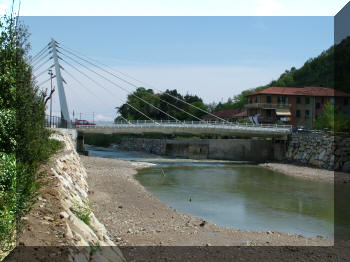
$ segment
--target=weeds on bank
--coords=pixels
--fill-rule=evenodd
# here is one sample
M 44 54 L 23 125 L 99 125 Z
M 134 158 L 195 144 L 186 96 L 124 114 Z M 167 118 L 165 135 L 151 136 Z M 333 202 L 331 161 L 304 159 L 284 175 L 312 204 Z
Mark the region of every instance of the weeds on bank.
M 90 250 L 90 257 L 92 257 L 96 252 L 101 251 L 101 247 L 99 242 L 93 243 L 95 242 L 89 242 Z
M 89 204 L 84 203 L 86 204 L 81 205 L 77 203 L 74 203 L 73 207 L 71 207 L 71 211 L 81 220 L 85 223 L 85 224 L 90 225 L 91 208 L 90 208 Z

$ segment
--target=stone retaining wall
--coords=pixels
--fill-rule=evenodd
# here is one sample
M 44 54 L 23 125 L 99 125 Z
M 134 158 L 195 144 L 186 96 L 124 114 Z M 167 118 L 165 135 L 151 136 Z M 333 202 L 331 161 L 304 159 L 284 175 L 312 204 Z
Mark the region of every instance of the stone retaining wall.
M 56 129 L 57 132 L 52 135 L 52 138 L 61 141 L 65 148 L 59 153 L 53 157 L 54 163 L 51 169 L 51 174 L 57 182 L 57 186 L 54 189 L 60 197 L 60 206 L 57 208 L 61 210 L 61 213 L 52 215 L 55 217 L 60 217 L 60 222 L 65 224 L 66 228 L 64 234 L 67 241 L 70 247 L 77 247 L 70 250 L 70 255 L 66 261 L 79 261 L 83 262 L 94 261 L 104 261 L 102 262 L 114 261 L 121 262 L 125 260 L 121 252 L 114 242 L 110 238 L 103 224 L 98 221 L 93 212 L 89 216 L 90 220 L 88 224 L 83 222 L 74 211 L 77 206 L 81 207 L 88 206 L 89 201 L 88 196 L 88 185 L 86 180 L 87 174 L 85 169 L 80 160 L 80 158 L 76 151 L 71 135 Z M 53 217 L 52 222 L 56 223 Z
M 244 161 L 255 161 L 259 162 L 268 161 L 276 161 L 285 160 L 313 166 L 330 170 L 341 170 L 346 172 L 350 172 L 350 138 L 334 137 L 322 134 L 308 133 L 295 133 L 288 137 L 288 141 L 282 141 L 245 139 L 201 140 L 175 140 L 155 139 L 129 138 L 123 139 L 120 145 L 121 148 L 132 151 L 142 151 L 162 155 L 199 159 L 216 159 Z
M 350 172 L 350 138 L 334 137 L 321 134 L 307 133 L 305 134 L 301 133 L 291 134 L 288 142 L 288 146 L 286 154 L 286 160 L 314 166 L 331 170 L 341 170 L 346 172 Z
M 245 161 L 264 162 L 276 159 L 276 155 L 283 155 L 285 154 L 284 144 L 278 144 L 271 140 L 241 139 L 214 139 L 192 140 L 177 140 L 155 139 L 131 138 L 127 138 L 121 140 L 120 147 L 123 149 L 131 151 L 142 151 L 159 155 L 165 155 L 184 158 L 201 159 L 233 160 L 236 161 Z
M 162 139 L 153 139 L 133 138 L 124 138 L 126 139 L 122 139 L 120 146 L 122 148 L 126 150 L 133 151 L 141 151 L 155 154 L 160 155 L 164 155 L 166 150 L 166 140 Z

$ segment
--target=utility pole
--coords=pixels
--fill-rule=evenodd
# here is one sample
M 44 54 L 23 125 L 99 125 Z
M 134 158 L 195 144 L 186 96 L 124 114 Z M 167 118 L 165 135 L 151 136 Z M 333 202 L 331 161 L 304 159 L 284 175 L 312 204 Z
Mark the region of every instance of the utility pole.
M 92 123 L 94 123 L 94 111 L 93 114 L 93 119 Z
M 53 74 L 51 69 L 50 68 L 48 73 L 50 77 L 51 85 L 51 90 L 50 95 L 51 93 L 50 104 L 50 123 L 49 121 L 50 125 L 50 129 L 52 126 L 52 101 L 53 97 L 52 88 L 52 84 Z
M 81 120 L 81 115 L 82 113 L 80 111 L 80 116 L 79 120 Z
M 53 39 L 52 38 L 50 45 L 50 47 L 54 61 L 55 70 L 59 97 L 61 110 L 61 114 L 62 118 L 66 121 L 67 125 L 67 129 L 72 127 L 71 123 L 68 109 L 67 102 L 63 85 L 63 81 L 64 81 L 61 75 L 61 67 L 58 60 L 57 42 Z

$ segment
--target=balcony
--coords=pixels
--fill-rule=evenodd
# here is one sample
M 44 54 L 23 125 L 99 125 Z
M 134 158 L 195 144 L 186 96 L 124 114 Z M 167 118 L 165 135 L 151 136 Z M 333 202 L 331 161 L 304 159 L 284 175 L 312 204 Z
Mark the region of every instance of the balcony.
M 245 108 L 250 109 L 255 109 L 259 108 L 264 109 L 289 109 L 291 108 L 291 104 L 281 104 L 263 103 L 253 103 L 251 104 L 247 104 L 246 103 Z

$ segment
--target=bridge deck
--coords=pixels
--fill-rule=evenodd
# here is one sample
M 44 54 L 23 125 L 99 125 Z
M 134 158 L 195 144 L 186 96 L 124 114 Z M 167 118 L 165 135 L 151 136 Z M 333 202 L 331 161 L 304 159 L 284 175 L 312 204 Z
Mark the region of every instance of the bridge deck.
M 173 134 L 211 135 L 226 135 L 249 136 L 279 137 L 288 135 L 293 131 L 290 125 L 254 125 L 248 124 L 228 123 L 184 122 L 186 123 L 160 122 L 136 122 L 109 124 L 102 124 L 86 126 L 77 126 L 78 131 L 84 133 L 96 133 L 111 134 L 115 133 L 124 134 L 141 134 L 150 133 Z

